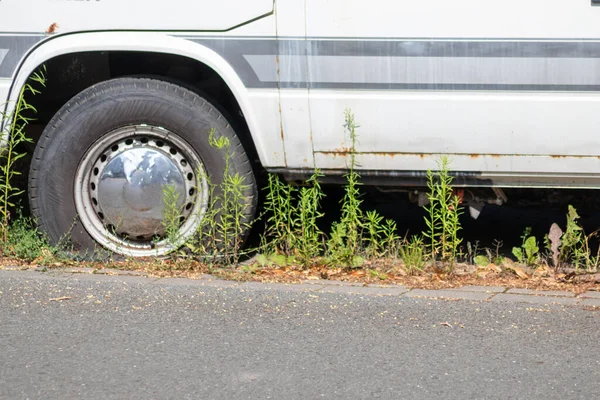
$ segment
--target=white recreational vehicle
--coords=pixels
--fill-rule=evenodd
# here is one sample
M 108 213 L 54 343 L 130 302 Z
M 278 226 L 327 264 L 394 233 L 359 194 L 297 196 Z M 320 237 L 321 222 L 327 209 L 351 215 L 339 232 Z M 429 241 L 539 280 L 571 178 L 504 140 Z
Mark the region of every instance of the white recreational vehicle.
M 163 254 L 170 250 L 168 243 L 153 240 L 160 232 L 163 207 L 161 185 L 172 184 L 185 211 L 179 228 L 182 237 L 193 235 L 207 200 L 205 176 L 218 180 L 225 166 L 224 155 L 210 147 L 207 133 L 213 128 L 232 142 L 232 167 L 246 178 L 249 219 L 257 201 L 254 168 L 262 168 L 297 180 L 319 168 L 330 179 L 341 175 L 348 166 L 348 142 L 343 129 L 344 109 L 351 109 L 362 127 L 355 151 L 361 175 L 367 184 L 406 186 L 422 186 L 424 171 L 434 168 L 441 155 L 449 155 L 458 186 L 495 188 L 512 187 L 600 188 L 600 9 L 598 0 L 431 0 L 425 1 L 381 0 L 0 0 L 0 104 L 6 99 L 9 113 L 29 77 L 44 64 L 49 85 L 32 100 L 38 110 L 37 123 L 43 126 L 30 167 L 28 189 L 32 210 L 41 228 L 55 242 L 68 232 L 74 244 L 83 250 L 99 244 L 112 251 L 135 256 Z

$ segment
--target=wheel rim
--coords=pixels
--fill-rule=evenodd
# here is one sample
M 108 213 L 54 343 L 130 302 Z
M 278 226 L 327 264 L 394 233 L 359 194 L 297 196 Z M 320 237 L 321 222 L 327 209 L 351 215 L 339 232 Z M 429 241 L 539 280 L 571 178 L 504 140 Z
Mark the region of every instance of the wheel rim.
M 77 170 L 74 190 L 76 209 L 83 226 L 96 242 L 115 253 L 138 257 L 164 255 L 174 250 L 195 234 L 208 205 L 208 181 L 202 162 L 192 147 L 177 135 L 163 128 L 145 125 L 130 125 L 109 132 L 91 146 L 82 159 Z M 180 210 L 175 233 L 167 239 L 166 228 L 163 223 L 165 211 L 165 198 L 167 189 L 170 194 L 170 202 L 176 210 Z

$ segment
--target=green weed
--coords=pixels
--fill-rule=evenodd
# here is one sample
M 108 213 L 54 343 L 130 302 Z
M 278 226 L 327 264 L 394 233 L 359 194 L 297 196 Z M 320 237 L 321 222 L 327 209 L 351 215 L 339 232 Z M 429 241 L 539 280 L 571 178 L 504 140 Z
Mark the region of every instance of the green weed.
M 404 239 L 398 248 L 399 256 L 403 262 L 406 270 L 408 274 L 412 275 L 418 272 L 422 272 L 425 266 L 426 261 L 425 258 L 425 245 L 422 238 L 419 236 L 413 236 L 410 240 Z
M 218 205 L 218 197 L 216 193 L 215 186 L 208 175 L 202 168 L 198 168 L 197 173 L 197 178 L 198 184 L 195 190 L 205 190 L 201 186 L 201 182 L 206 182 L 206 190 L 208 190 L 208 200 L 204 207 L 199 210 L 203 214 L 196 217 L 200 218 L 196 235 L 185 243 L 185 249 L 193 255 L 198 256 L 205 261 L 214 262 L 218 260 L 220 252 L 218 233 L 218 221 L 217 217 L 220 211 Z
M 297 194 L 297 188 L 285 182 L 275 174 L 269 174 L 267 191 L 265 203 L 265 208 L 268 215 L 267 224 L 266 240 L 269 244 L 273 251 L 279 251 L 286 255 L 292 255 L 296 240 L 296 226 L 297 204 L 296 200 Z
M 565 231 L 561 232 L 560 228 L 554 224 L 550 231 L 547 241 L 547 247 L 552 255 L 556 270 L 570 261 L 578 272 L 582 267 L 587 272 L 596 272 L 600 263 L 600 248 L 595 255 L 591 252 L 590 241 L 598 236 L 598 230 L 587 236 L 579 222 L 580 217 L 575 208 L 569 204 L 567 215 L 567 223 Z
M 349 170 L 345 176 L 346 180 L 345 193 L 341 205 L 341 216 L 340 220 L 332 225 L 332 229 L 329 240 L 327 243 L 327 253 L 331 264 L 356 267 L 362 265 L 363 258 L 359 256 L 361 240 L 361 232 L 363 228 L 363 213 L 360 207 L 362 202 L 360 198 L 360 176 L 356 171 L 356 149 L 357 135 L 356 130 L 359 126 L 356 124 L 354 115 L 348 110 L 346 110 L 345 117 L 345 129 L 349 136 L 351 144 L 349 153 L 350 157 Z
M 559 257 L 560 258 L 559 262 L 570 259 L 577 269 L 583 266 L 587 267 L 589 256 L 589 251 L 586 238 L 582 228 L 579 224 L 580 217 L 575 209 L 571 204 L 568 207 L 566 230 L 561 237 L 561 241 Z
M 47 240 L 43 235 L 39 233 L 35 226 L 33 219 L 28 217 L 24 217 L 20 214 L 12 221 L 7 230 L 6 242 L 4 244 L 3 256 L 8 257 L 13 257 L 24 260 L 30 261 L 37 260 L 42 263 L 54 261 L 56 249 L 50 246 Z
M 539 260 L 539 248 L 537 240 L 535 236 L 531 236 L 531 227 L 527 227 L 523 233 L 521 237 L 522 243 L 520 247 L 513 247 L 512 254 L 517 258 L 518 262 L 526 264 L 531 266 L 536 264 Z
M 249 205 L 244 195 L 247 185 L 243 176 L 231 170 L 231 160 L 230 141 L 226 136 L 215 137 L 216 130 L 212 128 L 209 132 L 209 144 L 216 150 L 223 152 L 225 159 L 225 164 L 221 184 L 217 186 L 210 179 L 203 169 L 199 168 L 197 172 L 198 192 L 208 189 L 208 202 L 205 207 L 201 207 L 202 215 L 196 216 L 200 221 L 196 237 L 188 241 L 185 246 L 193 255 L 198 255 L 205 260 L 227 265 L 237 265 L 240 259 L 243 234 L 252 224 L 244 221 L 244 215 Z M 170 210 L 175 217 L 179 210 L 171 210 L 167 205 L 165 219 L 168 227 L 170 220 L 176 221 L 168 216 Z M 206 188 L 201 184 L 206 181 Z M 171 203 L 175 200 L 171 198 Z
M 162 222 L 166 233 L 166 239 L 171 246 L 178 246 L 180 239 L 179 231 L 181 215 L 182 217 L 183 207 L 178 206 L 180 194 L 176 187 L 173 185 L 166 185 L 162 187 L 163 195 L 163 201 L 164 205 L 163 218 Z
M 374 277 L 381 280 L 385 280 L 389 277 L 388 276 L 385 272 L 376 270 L 374 269 L 369 269 L 369 274 Z
M 397 234 L 397 225 L 395 221 L 390 219 L 386 219 L 385 222 L 381 228 L 381 233 L 382 237 L 381 244 L 381 257 L 387 257 L 393 259 L 397 257 L 398 253 L 398 248 L 399 242 L 401 238 Z
M 598 272 L 600 265 L 600 247 L 597 249 L 595 254 L 593 254 L 591 249 L 590 242 L 592 240 L 597 240 L 599 231 L 597 230 L 588 235 L 584 235 L 583 240 L 583 245 L 581 249 L 581 253 L 583 257 L 583 264 L 587 273 L 592 273 Z
M 282 181 L 278 176 L 270 174 L 268 178 L 269 182 L 268 191 L 266 197 L 265 207 L 269 216 L 267 220 L 267 231 L 263 238 L 267 248 L 272 252 L 287 257 L 286 263 L 292 258 L 306 268 L 311 266 L 321 253 L 324 234 L 318 226 L 318 220 L 324 215 L 320 210 L 320 203 L 324 195 L 319 180 L 323 176 L 318 170 L 306 181 L 306 185 L 299 189 Z
M 365 232 L 364 237 L 364 241 L 366 245 L 366 253 L 369 258 L 373 259 L 381 256 L 384 243 L 383 240 L 383 236 L 386 232 L 383 223 L 384 218 L 375 211 L 367 211 L 365 215 L 364 228 Z
M 500 250 L 503 246 L 503 241 L 502 241 L 495 239 L 493 242 L 495 252 L 492 256 L 491 250 L 488 256 L 496 265 L 502 265 L 505 260 L 504 256 L 500 255 Z
M 319 228 L 317 224 L 318 219 L 322 217 L 323 213 L 319 211 L 320 207 L 320 202 L 324 196 L 318 180 L 323 176 L 318 170 L 310 178 L 307 182 L 308 186 L 300 188 L 298 205 L 297 209 L 299 213 L 296 224 L 296 257 L 301 264 L 306 267 L 310 266 L 321 252 L 323 240 L 323 233 Z
M 449 160 L 444 155 L 438 163 L 439 171 L 437 172 L 427 171 L 429 205 L 425 208 L 427 213 L 425 220 L 427 229 L 423 234 L 428 241 L 429 256 L 433 264 L 439 256 L 445 264 L 446 262 L 451 272 L 454 266 L 459 247 L 462 241 L 458 234 L 461 229 L 459 218 L 462 213 L 459 197 L 453 194 L 452 183 L 453 179 L 449 172 Z
M 488 266 L 490 263 L 490 259 L 488 256 L 482 255 L 478 255 L 474 257 L 474 264 L 478 266 L 483 267 Z
M 33 143 L 32 139 L 26 136 L 25 127 L 34 119 L 28 115 L 38 113 L 34 106 L 27 102 L 26 95 L 36 95 L 40 93 L 39 87 L 45 87 L 46 80 L 45 73 L 45 67 L 43 67 L 33 74 L 21 90 L 13 111 L 10 115 L 6 115 L 0 112 L 1 122 L 10 124 L 7 129 L 2 132 L 2 136 L 0 142 L 5 146 L 0 153 L 0 238 L 4 243 L 8 243 L 8 235 L 9 223 L 11 218 L 10 209 L 15 207 L 13 199 L 21 194 L 25 191 L 13 185 L 13 178 L 22 173 L 15 169 L 15 165 L 18 160 L 24 157 L 27 153 L 21 153 L 17 151 L 17 147 L 23 143 Z

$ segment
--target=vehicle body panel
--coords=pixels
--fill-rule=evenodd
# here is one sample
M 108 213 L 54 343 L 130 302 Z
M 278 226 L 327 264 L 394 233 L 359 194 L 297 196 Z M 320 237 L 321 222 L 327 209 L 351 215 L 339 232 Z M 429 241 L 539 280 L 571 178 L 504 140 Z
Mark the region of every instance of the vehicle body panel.
M 0 2 L 0 14 L 8 16 L 0 34 L 0 96 L 15 101 L 19 89 L 37 66 L 58 55 L 82 51 L 144 51 L 177 54 L 202 62 L 215 70 L 226 81 L 241 106 L 264 168 L 312 171 L 315 167 L 327 171 L 347 169 L 350 142 L 343 128 L 345 110 L 350 109 L 358 120 L 357 167 L 367 173 L 411 176 L 436 167 L 440 156 L 449 155 L 452 169 L 478 177 L 485 185 L 580 187 L 600 186 L 600 148 L 597 137 L 600 96 L 600 7 L 592 7 L 589 0 L 509 0 L 493 3 L 476 0 L 431 0 L 427 2 L 380 0 L 271 0 L 214 2 L 181 0 L 167 3 L 131 1 L 124 6 L 115 0 L 77 1 L 12 0 Z M 18 18 L 26 7 L 39 7 L 34 19 Z M 45 33 L 56 22 L 53 33 Z
M 112 31 L 45 34 L 4 32 L 0 32 L 0 50 L 5 49 L 4 57 L 0 65 L 0 105 L 5 98 L 8 105 L 3 112 L 10 114 L 21 88 L 31 74 L 46 61 L 61 55 L 74 53 L 96 51 L 141 51 L 180 55 L 204 63 L 220 75 L 230 88 L 239 104 L 247 123 L 262 164 L 274 166 L 285 166 L 285 153 L 279 130 L 280 116 L 278 112 L 269 112 L 278 110 L 277 89 L 272 89 L 267 92 L 260 90 L 255 93 L 244 85 L 238 74 L 223 56 L 210 48 L 224 48 L 220 44 L 232 37 L 236 43 L 246 37 L 268 37 L 274 41 L 276 27 L 274 16 L 266 16 L 260 20 L 237 28 L 229 32 L 220 33 L 216 36 L 210 32 L 144 32 L 134 31 L 120 32 Z M 0 2 L 0 13 L 4 5 Z
M 253 0 L 249 1 L 231 0 L 180 0 L 158 1 L 136 0 L 3 0 L 0 8 L 3 16 L 10 16 L 2 19 L 2 32 L 45 32 L 49 30 L 61 33 L 80 31 L 119 30 L 183 31 L 225 31 L 271 13 L 273 9 L 273 0 Z
M 493 3 L 473 0 L 412 2 L 333 0 L 324 3 L 317 0 L 307 0 L 306 61 L 288 60 L 307 64 L 316 166 L 325 169 L 345 168 L 348 162 L 343 155 L 349 140 L 340 129 L 345 108 L 351 109 L 361 125 L 357 147 L 360 169 L 386 171 L 421 171 L 435 168 L 440 155 L 450 155 L 452 170 L 472 172 L 508 185 L 524 174 L 555 174 L 556 182 L 571 183 L 567 175 L 596 172 L 600 166 L 600 148 L 597 137 L 600 78 L 600 9 L 592 7 L 588 0 L 511 0 Z

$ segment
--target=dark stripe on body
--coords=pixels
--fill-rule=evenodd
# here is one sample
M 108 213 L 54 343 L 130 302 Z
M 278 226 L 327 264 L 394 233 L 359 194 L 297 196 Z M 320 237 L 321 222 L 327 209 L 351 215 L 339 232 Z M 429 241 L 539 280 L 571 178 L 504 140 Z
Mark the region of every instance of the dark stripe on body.
M 561 40 L 425 39 L 333 39 L 209 37 L 197 36 L 179 36 L 210 48 L 229 62 L 247 88 L 287 88 L 448 91 L 600 91 L 600 40 Z M 35 44 L 44 39 L 45 35 L 4 35 L 0 34 L 0 55 L 5 54 L 0 63 L 0 77 L 11 78 L 20 60 Z M 345 56 L 349 62 L 341 62 Z
M 188 39 L 204 45 L 222 54 L 267 55 L 276 55 L 279 48 L 280 54 L 291 55 L 356 56 L 423 57 L 493 57 L 526 58 L 531 57 L 554 58 L 600 58 L 600 41 L 530 41 L 526 40 L 514 41 L 497 41 L 493 39 L 435 40 L 432 39 L 390 40 L 343 39 L 338 40 L 324 39 L 292 39 L 282 38 L 278 40 L 274 38 L 247 39 L 222 37 L 224 38 L 184 37 Z
M 21 59 L 33 46 L 45 37 L 42 35 L 18 35 L 4 36 L 0 35 L 0 50 L 3 49 L 8 50 L 5 56 L 0 63 L 0 78 L 10 78 L 13 74 L 18 65 L 18 64 Z
M 225 58 L 235 70 L 248 88 L 278 88 L 393 90 L 495 91 L 600 91 L 600 41 L 502 41 L 478 39 L 466 40 L 386 40 L 274 39 L 241 39 L 188 37 L 188 39 L 210 48 Z M 452 81 L 454 75 L 466 72 L 453 61 L 461 60 L 476 71 L 471 76 L 481 73 L 480 81 L 470 81 L 463 76 L 456 76 L 456 81 Z M 362 66 L 357 62 L 346 63 L 340 68 L 332 64 L 329 73 L 322 74 L 332 63 L 328 57 L 350 57 L 359 58 L 368 65 Z M 370 81 L 357 78 L 344 80 L 342 74 L 359 75 L 374 72 L 388 81 Z M 484 64 L 491 58 L 505 59 L 508 67 L 485 65 L 478 71 L 477 60 Z M 373 61 L 377 57 L 396 62 L 405 62 L 406 76 L 402 76 L 403 71 L 384 61 Z M 430 70 L 422 69 L 423 59 L 429 59 Z M 410 76 L 410 72 L 420 72 L 420 76 Z M 587 68 L 591 63 L 594 68 Z

